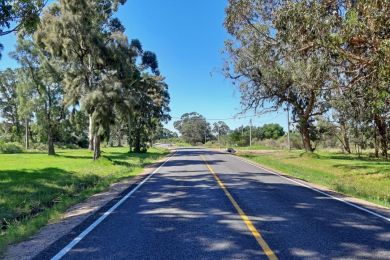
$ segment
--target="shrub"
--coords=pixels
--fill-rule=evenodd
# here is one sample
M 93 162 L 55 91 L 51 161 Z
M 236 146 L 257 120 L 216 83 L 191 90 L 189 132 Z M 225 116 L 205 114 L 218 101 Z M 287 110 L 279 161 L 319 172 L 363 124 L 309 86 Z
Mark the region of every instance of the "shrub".
M 47 145 L 43 143 L 32 143 L 31 142 L 30 147 L 29 149 L 41 151 L 43 151 L 47 150 Z
M 0 142 L 0 153 L 12 154 L 13 153 L 22 153 L 23 151 L 23 146 L 18 143 L 10 143 Z

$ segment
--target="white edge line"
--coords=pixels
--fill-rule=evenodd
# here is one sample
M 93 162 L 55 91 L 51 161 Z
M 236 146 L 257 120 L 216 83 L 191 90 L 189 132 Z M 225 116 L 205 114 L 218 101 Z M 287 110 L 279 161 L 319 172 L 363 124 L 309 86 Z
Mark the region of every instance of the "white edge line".
M 54 256 L 50 259 L 53 260 L 58 260 L 60 259 L 67 253 L 86 236 L 107 217 L 126 200 L 136 191 L 149 179 L 165 165 L 177 152 L 176 150 L 171 156 L 167 159 L 156 169 L 143 180 L 133 189 L 129 192 L 119 201 L 114 205 L 95 221 L 87 228 L 75 238 L 66 246 Z
M 249 164 L 265 171 L 271 174 L 276 175 L 289 181 L 312 190 L 316 192 L 326 196 L 343 203 L 370 214 L 389 222 L 390 222 L 390 218 L 387 218 L 386 216 L 379 214 L 375 212 L 359 206 L 355 204 L 342 199 L 331 195 L 327 193 L 310 186 L 290 178 L 277 173 L 266 169 L 250 161 L 250 160 L 235 156 L 236 158 Z

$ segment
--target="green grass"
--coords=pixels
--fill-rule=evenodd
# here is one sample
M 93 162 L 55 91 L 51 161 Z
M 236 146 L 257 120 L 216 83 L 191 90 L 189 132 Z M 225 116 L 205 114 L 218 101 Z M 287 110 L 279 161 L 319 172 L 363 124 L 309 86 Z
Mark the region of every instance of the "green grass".
M 308 154 L 297 151 L 287 152 L 289 151 L 276 151 L 270 154 L 259 155 L 247 154 L 242 151 L 239 156 L 245 157 L 268 167 L 292 176 L 314 183 L 328 187 L 336 191 L 366 200 L 386 207 L 390 207 L 390 160 L 376 159 L 368 157 L 359 157 L 355 155 L 349 155 L 326 152 L 321 152 L 313 154 Z
M 17 154 L 0 154 L 0 221 L 1 225 L 0 236 L 0 252 L 4 252 L 6 245 L 20 241 L 33 234 L 50 220 L 58 219 L 63 212 L 72 205 L 85 199 L 94 193 L 104 190 L 112 183 L 119 181 L 124 178 L 132 177 L 140 173 L 146 165 L 153 162 L 167 154 L 168 150 L 152 148 L 145 154 L 127 153 L 127 148 L 104 148 L 102 158 L 95 162 L 91 161 L 92 155 L 90 151 L 84 149 L 72 150 L 58 150 L 56 156 L 48 156 L 44 153 L 37 152 Z

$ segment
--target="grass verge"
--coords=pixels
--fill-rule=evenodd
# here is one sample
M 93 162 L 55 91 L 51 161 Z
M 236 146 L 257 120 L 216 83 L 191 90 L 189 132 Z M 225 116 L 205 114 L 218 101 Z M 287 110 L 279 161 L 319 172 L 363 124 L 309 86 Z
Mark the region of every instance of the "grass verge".
M 234 147 L 234 149 L 239 150 L 275 150 L 275 148 L 267 146 L 261 145 L 252 145 L 252 146 L 236 147 Z
M 239 155 L 246 158 L 273 169 L 309 182 L 322 185 L 339 192 L 369 201 L 385 207 L 390 207 L 390 160 L 377 159 L 366 157 L 359 157 L 355 155 L 348 155 L 335 153 L 323 152 L 312 154 L 308 154 L 297 151 L 276 151 L 269 154 L 256 155 L 254 154 L 246 154 L 242 150 Z
M 142 172 L 145 166 L 165 156 L 170 151 L 163 149 L 152 148 L 146 153 L 139 154 L 127 152 L 127 148 L 104 148 L 101 159 L 93 163 L 91 152 L 84 149 L 70 150 L 58 150 L 56 156 L 48 156 L 44 153 L 37 152 L 17 154 L 0 154 L 0 253 L 3 253 L 7 245 L 13 243 L 21 241 L 33 234 L 40 228 L 52 220 L 58 219 L 65 210 L 71 206 L 86 199 L 93 194 L 104 190 L 111 184 L 125 178 L 133 177 Z

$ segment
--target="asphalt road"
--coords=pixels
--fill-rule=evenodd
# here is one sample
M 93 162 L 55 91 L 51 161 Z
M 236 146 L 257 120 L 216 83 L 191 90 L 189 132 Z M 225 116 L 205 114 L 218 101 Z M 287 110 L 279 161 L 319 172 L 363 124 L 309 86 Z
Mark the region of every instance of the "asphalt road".
M 40 259 L 53 257 L 83 231 L 86 235 L 74 242 L 62 259 L 265 259 L 269 258 L 290 259 L 326 259 L 331 258 L 354 259 L 390 259 L 390 222 L 297 184 L 279 176 L 268 173 L 233 156 L 209 150 L 188 148 L 180 150 L 154 174 L 97 225 L 91 228 L 92 221 L 86 223 L 71 235 L 65 236 L 39 255 Z M 90 232 L 84 232 L 89 226 Z

